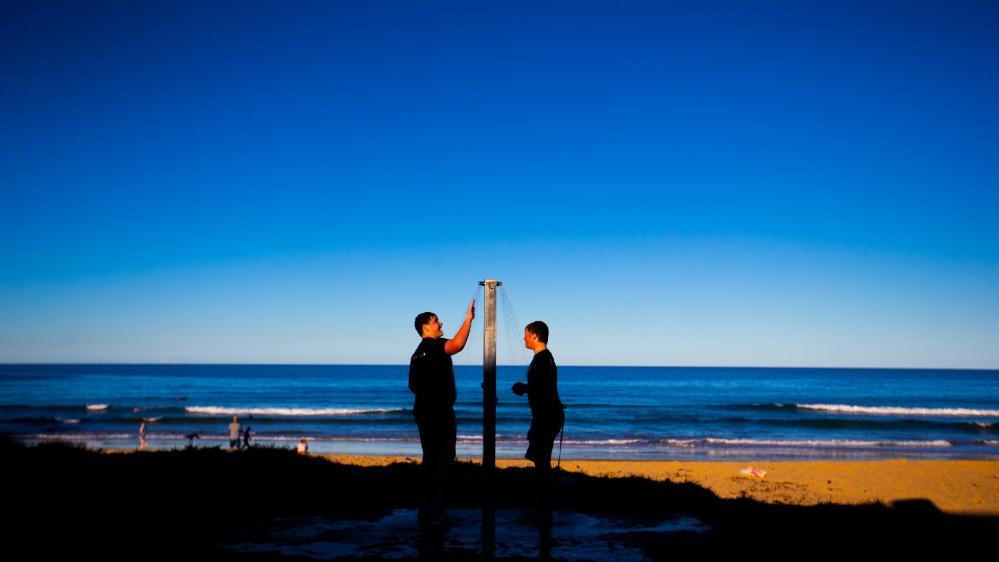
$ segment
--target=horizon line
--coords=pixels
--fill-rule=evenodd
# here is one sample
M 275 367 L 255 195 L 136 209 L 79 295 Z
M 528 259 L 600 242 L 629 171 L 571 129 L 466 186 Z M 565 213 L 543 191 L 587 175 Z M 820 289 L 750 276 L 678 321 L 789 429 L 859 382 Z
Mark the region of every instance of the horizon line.
M 623 368 L 708 369 L 805 369 L 828 370 L 909 370 L 932 371 L 999 371 L 999 367 L 922 367 L 900 366 L 887 367 L 867 366 L 802 366 L 780 365 L 666 365 L 587 364 L 564 364 L 560 367 L 587 368 Z M 406 363 L 282 363 L 216 362 L 144 362 L 140 361 L 128 362 L 64 362 L 0 362 L 0 367 L 19 366 L 44 366 L 48 365 L 59 366 L 294 366 L 301 367 L 344 366 L 400 367 L 407 367 Z M 526 368 L 526 364 L 503 364 L 497 363 L 497 367 L 511 367 Z M 455 364 L 454 367 L 480 367 L 480 364 Z

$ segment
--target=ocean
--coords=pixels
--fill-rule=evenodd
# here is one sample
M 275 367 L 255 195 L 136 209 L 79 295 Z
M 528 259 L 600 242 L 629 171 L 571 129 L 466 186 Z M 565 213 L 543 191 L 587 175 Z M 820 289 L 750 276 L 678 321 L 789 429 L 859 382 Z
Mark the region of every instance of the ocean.
M 567 409 L 561 452 L 562 459 L 666 459 L 689 460 L 934 458 L 999 459 L 999 371 L 949 370 L 559 366 L 559 391 Z M 146 421 L 149 449 L 195 446 L 228 446 L 228 425 L 234 415 L 253 430 L 255 445 L 293 447 L 305 436 L 313 453 L 421 455 L 407 383 L 407 366 L 401 365 L 0 365 L 0 432 L 25 443 L 69 441 L 100 449 L 135 449 L 138 445 L 137 428 Z M 497 457 L 522 458 L 531 414 L 526 400 L 508 390 L 516 380 L 525 380 L 525 367 L 498 367 Z M 482 367 L 456 366 L 459 457 L 481 457 Z

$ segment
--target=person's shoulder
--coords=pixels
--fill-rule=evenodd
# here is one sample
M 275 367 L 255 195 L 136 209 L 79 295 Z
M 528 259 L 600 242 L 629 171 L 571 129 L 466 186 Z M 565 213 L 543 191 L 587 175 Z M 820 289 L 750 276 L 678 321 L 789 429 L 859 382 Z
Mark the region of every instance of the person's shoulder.
M 543 349 L 538 355 L 541 356 L 541 359 L 550 363 L 553 365 L 555 364 L 554 356 L 548 348 Z
M 423 338 L 415 351 L 413 357 L 415 359 L 427 357 L 427 356 L 443 352 L 445 342 L 448 341 L 447 338 Z
M 426 348 L 432 350 L 443 350 L 445 344 L 448 340 L 448 338 L 441 337 L 439 338 L 425 338 L 421 345 L 425 345 Z
M 547 369 L 555 366 L 554 358 L 550 351 L 547 348 L 533 355 L 529 368 L 532 369 Z

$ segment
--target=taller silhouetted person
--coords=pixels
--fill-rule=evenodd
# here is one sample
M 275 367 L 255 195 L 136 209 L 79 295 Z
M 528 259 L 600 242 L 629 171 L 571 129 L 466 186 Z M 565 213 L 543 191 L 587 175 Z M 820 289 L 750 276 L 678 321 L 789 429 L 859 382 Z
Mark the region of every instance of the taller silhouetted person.
M 411 357 L 409 372 L 409 389 L 414 395 L 414 415 L 418 429 L 423 453 L 420 488 L 423 496 L 421 504 L 419 520 L 422 525 L 439 526 L 446 524 L 446 498 L 451 466 L 456 456 L 456 436 L 457 432 L 454 404 L 456 400 L 456 386 L 451 356 L 460 352 L 465 347 L 475 312 L 475 302 L 473 298 L 467 309 L 463 323 L 453 339 L 443 338 L 443 324 L 434 313 L 425 312 L 416 316 L 414 326 L 422 340 Z

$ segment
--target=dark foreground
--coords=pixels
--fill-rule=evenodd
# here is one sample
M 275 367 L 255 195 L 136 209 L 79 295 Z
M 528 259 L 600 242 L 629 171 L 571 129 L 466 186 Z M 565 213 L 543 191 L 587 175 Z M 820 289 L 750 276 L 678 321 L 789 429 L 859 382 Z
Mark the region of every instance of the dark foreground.
M 806 507 L 762 504 L 748 499 L 723 500 L 695 484 L 663 483 L 637 478 L 597 478 L 574 473 L 561 474 L 551 521 L 535 514 L 531 474 L 525 469 L 503 469 L 495 475 L 495 511 L 482 511 L 479 466 L 461 463 L 454 472 L 451 507 L 453 524 L 444 530 L 420 531 L 415 520 L 417 465 L 410 463 L 379 467 L 347 466 L 281 449 L 260 448 L 234 453 L 215 448 L 108 455 L 60 443 L 28 448 L 3 439 L 0 443 L 7 475 L 4 506 L 8 552 L 29 552 L 31 560 L 51 557 L 210 560 L 406 559 L 463 560 L 493 555 L 498 559 L 547 558 L 581 560 L 720 560 L 829 558 L 978 557 L 993 550 L 999 531 L 999 518 L 946 515 L 922 501 L 883 505 Z

